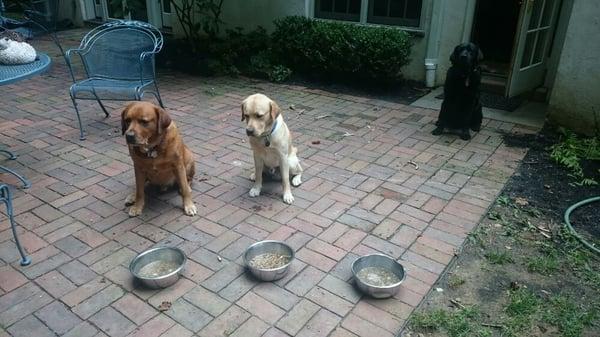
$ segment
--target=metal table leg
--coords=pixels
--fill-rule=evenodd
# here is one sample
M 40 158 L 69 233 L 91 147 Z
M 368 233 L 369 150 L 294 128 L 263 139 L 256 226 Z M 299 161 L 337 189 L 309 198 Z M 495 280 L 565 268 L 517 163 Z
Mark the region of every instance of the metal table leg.
M 24 177 L 16 172 L 6 167 L 0 165 L 0 171 L 3 171 L 13 175 L 20 180 L 23 184 L 23 188 L 26 189 L 31 187 L 31 183 Z M 7 155 L 9 160 L 14 160 L 18 157 L 11 152 L 7 150 L 0 149 L 0 153 L 3 153 Z
M 5 204 L 7 211 L 6 213 L 11 225 L 11 227 L 17 248 L 21 256 L 21 263 L 20 261 L 21 266 L 26 266 L 30 264 L 31 260 L 25 253 L 19 241 L 14 220 L 13 213 L 11 193 L 9 187 L 4 184 L 0 184 L 0 202 L 3 202 Z

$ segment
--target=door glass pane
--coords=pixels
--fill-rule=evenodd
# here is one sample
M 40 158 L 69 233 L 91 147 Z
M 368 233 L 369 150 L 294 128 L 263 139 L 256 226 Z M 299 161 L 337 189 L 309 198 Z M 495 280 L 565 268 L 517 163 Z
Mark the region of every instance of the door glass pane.
M 551 21 L 553 13 L 553 8 L 555 4 L 555 0 L 546 0 L 546 4 L 542 16 L 541 26 L 544 27 L 548 26 L 552 23 L 549 21 Z
M 373 9 L 373 15 L 376 16 L 387 16 L 388 0 L 374 0 Z
M 163 13 L 172 13 L 171 6 L 171 0 L 162 0 L 163 4 Z
M 529 28 L 530 30 L 539 27 L 539 22 L 542 12 L 544 5 L 545 0 L 533 0 L 533 7 L 531 10 L 531 18 L 529 24 Z
M 541 62 L 543 57 L 545 47 L 547 43 L 548 34 L 548 30 L 546 29 L 538 32 L 538 37 L 535 49 L 533 61 L 534 64 L 537 63 Z
M 532 55 L 535 41 L 535 38 L 537 34 L 537 30 L 536 32 L 527 33 L 526 40 L 524 48 L 524 52 L 521 61 L 520 68 L 522 68 L 526 67 L 530 65 L 531 55 Z

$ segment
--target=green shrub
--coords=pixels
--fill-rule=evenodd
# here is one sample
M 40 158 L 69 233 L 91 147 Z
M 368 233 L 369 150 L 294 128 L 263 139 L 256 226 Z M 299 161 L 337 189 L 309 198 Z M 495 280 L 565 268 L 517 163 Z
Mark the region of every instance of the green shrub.
M 585 176 L 581 164 L 581 160 L 600 161 L 600 136 L 585 138 L 578 137 L 574 132 L 563 128 L 558 130 L 561 135 L 560 143 L 554 144 L 551 148 L 551 158 L 571 171 L 571 176 L 578 180 L 577 185 L 596 185 L 599 183 L 594 178 Z
M 395 82 L 402 78 L 401 68 L 408 63 L 412 42 L 408 34 L 396 28 L 376 27 L 316 20 L 297 16 L 292 16 L 275 21 L 276 28 L 272 35 L 273 50 L 286 66 L 297 72 L 318 77 L 360 81 L 371 80 L 382 82 Z

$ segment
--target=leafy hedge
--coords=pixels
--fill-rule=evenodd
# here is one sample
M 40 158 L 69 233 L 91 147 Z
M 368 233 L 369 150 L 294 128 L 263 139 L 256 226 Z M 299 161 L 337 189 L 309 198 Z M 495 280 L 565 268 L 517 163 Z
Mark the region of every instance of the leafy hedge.
M 412 45 L 412 41 L 407 33 L 395 28 L 377 27 L 310 19 L 298 16 L 291 16 L 275 21 L 276 28 L 271 37 L 274 51 L 282 63 L 296 72 L 307 74 L 318 77 L 351 80 L 375 80 L 389 82 L 400 80 L 402 76 L 401 68 L 408 64 Z
M 241 28 L 226 30 L 224 36 L 203 36 L 194 44 L 197 48 L 193 49 L 186 39 L 167 40 L 162 52 L 157 57 L 158 66 L 173 67 L 182 71 L 206 75 L 239 74 L 264 78 L 277 82 L 285 81 L 293 72 L 299 75 L 322 79 L 331 79 L 342 82 L 358 82 L 368 84 L 375 82 L 384 84 L 396 82 L 402 78 L 401 68 L 408 63 L 412 42 L 407 33 L 393 28 L 365 26 L 308 19 L 303 17 L 287 17 L 275 22 L 276 30 L 270 35 L 261 26 L 247 33 L 243 32 Z

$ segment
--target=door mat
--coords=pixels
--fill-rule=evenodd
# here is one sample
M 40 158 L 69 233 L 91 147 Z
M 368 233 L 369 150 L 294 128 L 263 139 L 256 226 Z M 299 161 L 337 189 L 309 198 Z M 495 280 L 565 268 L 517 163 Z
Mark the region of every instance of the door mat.
M 502 95 L 484 92 L 482 92 L 480 97 L 481 102 L 484 107 L 502 110 L 511 112 L 517 109 L 525 100 L 523 97 L 518 97 L 507 98 Z M 444 97 L 443 93 L 435 97 L 438 99 L 443 99 Z

